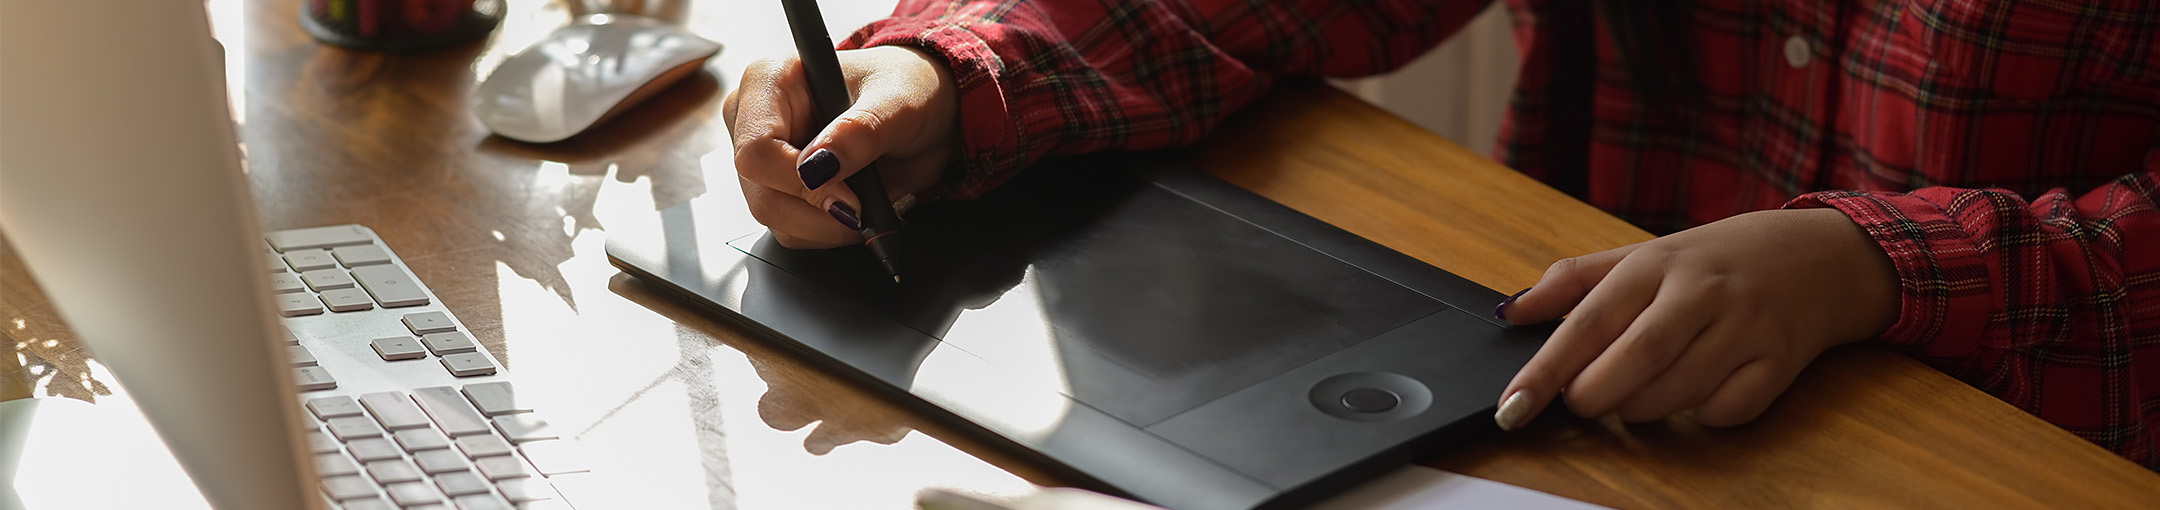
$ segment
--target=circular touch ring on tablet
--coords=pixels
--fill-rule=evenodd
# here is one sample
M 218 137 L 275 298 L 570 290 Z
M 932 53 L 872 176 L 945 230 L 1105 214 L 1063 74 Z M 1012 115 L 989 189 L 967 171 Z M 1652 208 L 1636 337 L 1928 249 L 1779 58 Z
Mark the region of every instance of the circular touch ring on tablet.
M 1425 384 L 1407 376 L 1386 372 L 1351 372 L 1329 377 L 1314 385 L 1309 394 L 1309 401 L 1315 408 L 1328 415 L 1352 421 L 1392 421 L 1415 416 L 1430 407 L 1433 399 L 1431 391 Z

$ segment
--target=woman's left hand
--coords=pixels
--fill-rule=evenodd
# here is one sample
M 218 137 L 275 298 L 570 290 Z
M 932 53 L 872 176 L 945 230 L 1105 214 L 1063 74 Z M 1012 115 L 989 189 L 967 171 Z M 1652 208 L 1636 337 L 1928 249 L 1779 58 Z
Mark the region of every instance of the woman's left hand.
M 1843 213 L 1832 209 L 1762 211 L 1744 214 L 1643 243 L 1553 263 L 1536 286 L 1501 306 L 1497 313 L 1514 324 L 1542 323 L 1567 315 L 1567 319 L 1505 389 L 1496 419 L 1507 430 L 1522 426 L 1564 389 L 1568 407 L 1585 418 L 1615 413 L 1628 422 L 1652 421 L 1692 408 L 1701 424 L 1728 427 L 1752 421 L 1786 388 L 1806 365 L 1828 348 L 1873 337 L 1890 327 L 1899 316 L 1899 286 L 1894 268 L 1882 249 Z

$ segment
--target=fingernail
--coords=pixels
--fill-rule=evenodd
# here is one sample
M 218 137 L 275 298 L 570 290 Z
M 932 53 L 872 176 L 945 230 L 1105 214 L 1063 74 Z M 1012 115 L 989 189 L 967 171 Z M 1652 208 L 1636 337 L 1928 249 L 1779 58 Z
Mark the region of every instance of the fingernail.
M 836 156 L 827 149 L 821 148 L 813 153 L 809 158 L 799 165 L 798 170 L 799 175 L 807 189 L 814 190 L 829 182 L 837 173 L 840 169 L 840 164 Z
M 852 230 L 861 230 L 860 222 L 857 213 L 852 207 L 841 201 L 835 200 L 827 209 L 829 214 L 846 227 Z
M 916 203 L 916 196 L 911 194 L 904 194 L 892 202 L 896 215 L 905 215 L 910 208 Z
M 1511 431 L 1522 427 L 1528 419 L 1533 408 L 1530 392 L 1526 390 L 1519 390 L 1499 405 L 1494 417 L 1496 423 L 1503 431 Z
M 1507 308 L 1516 302 L 1516 300 L 1532 289 L 1526 288 L 1510 296 L 1497 305 L 1493 312 L 1496 318 L 1505 321 L 1507 320 L 1506 313 Z

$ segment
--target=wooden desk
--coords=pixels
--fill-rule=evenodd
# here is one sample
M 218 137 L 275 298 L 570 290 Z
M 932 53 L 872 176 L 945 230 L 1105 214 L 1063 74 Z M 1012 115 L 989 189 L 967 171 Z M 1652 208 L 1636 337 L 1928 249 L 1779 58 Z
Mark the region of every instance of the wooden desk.
M 417 55 L 357 53 L 316 45 L 295 24 L 296 0 L 212 0 L 211 6 L 228 54 L 240 126 L 265 227 L 273 229 L 348 223 L 372 225 L 511 370 L 555 423 L 601 452 L 595 467 L 637 480 L 647 508 L 906 508 L 919 487 L 945 486 L 996 494 L 1061 482 L 764 346 L 608 266 L 601 249 L 609 224 L 705 193 L 735 194 L 731 152 L 716 106 L 739 69 L 758 56 L 792 52 L 775 2 L 649 2 L 645 11 L 680 20 L 729 46 L 711 69 L 586 137 L 544 147 L 491 138 L 467 113 L 466 95 L 480 73 L 571 17 L 562 2 L 513 0 L 511 17 L 489 43 Z M 1427 458 L 1429 465 L 1620 508 L 1817 506 L 1954 507 L 2036 506 L 2105 507 L 2160 501 L 2160 477 L 1899 355 L 1866 346 L 1831 351 L 1753 426 L 1709 431 L 1684 419 L 1635 426 L 1549 414 L 1530 428 Z M 1529 285 L 1552 260 L 1651 238 L 1638 230 L 1342 93 L 1314 84 L 1292 84 L 1251 108 L 1194 153 L 1201 168 L 1280 202 L 1496 289 L 1511 292 Z M 0 400 L 34 392 L 125 406 L 126 394 L 74 343 L 9 249 L 0 260 L 0 345 L 21 355 L 0 357 Z M 883 15 L 891 0 L 826 1 L 835 34 Z

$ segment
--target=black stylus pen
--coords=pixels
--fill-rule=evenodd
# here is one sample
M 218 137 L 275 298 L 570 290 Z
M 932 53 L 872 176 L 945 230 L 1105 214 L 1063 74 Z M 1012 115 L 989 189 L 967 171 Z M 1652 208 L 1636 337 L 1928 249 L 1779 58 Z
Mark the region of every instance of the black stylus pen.
M 821 130 L 851 106 L 852 100 L 819 9 L 814 0 L 781 0 L 782 5 L 789 23 L 816 109 L 815 124 Z M 860 231 L 865 240 L 865 245 L 898 284 L 900 280 L 897 260 L 900 223 L 876 166 L 874 162 L 843 181 L 857 196 L 861 204 Z

